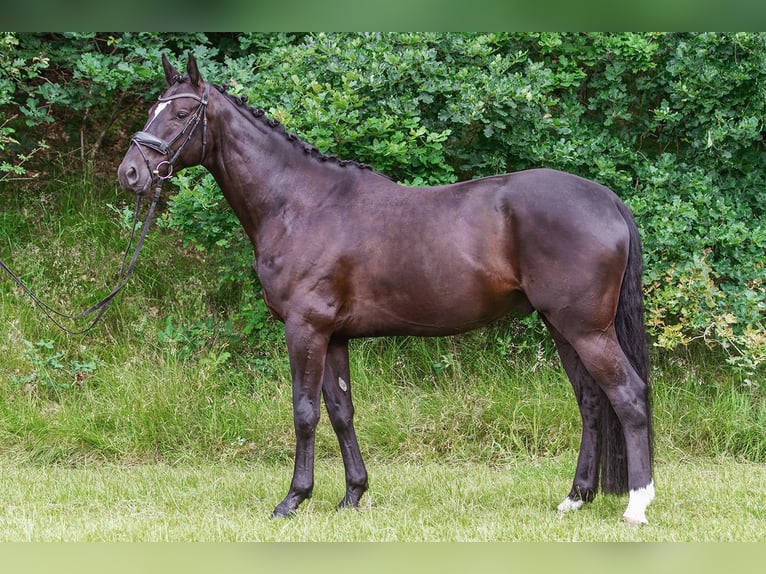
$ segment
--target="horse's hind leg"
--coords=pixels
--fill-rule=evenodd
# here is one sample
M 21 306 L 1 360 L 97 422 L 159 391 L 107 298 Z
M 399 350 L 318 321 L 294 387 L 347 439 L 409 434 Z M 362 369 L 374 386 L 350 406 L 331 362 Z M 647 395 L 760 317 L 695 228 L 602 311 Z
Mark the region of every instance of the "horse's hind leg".
M 629 504 L 622 518 L 627 522 L 633 524 L 647 523 L 645 511 L 654 497 L 654 487 L 652 479 L 650 416 L 646 382 L 641 379 L 622 350 L 613 327 L 610 327 L 604 331 L 590 331 L 575 339 L 569 339 L 585 367 L 607 396 L 623 428 L 628 473 L 627 480 L 630 495 Z
M 353 423 L 354 409 L 351 396 L 348 345 L 347 340 L 337 340 L 333 338 L 329 343 L 322 385 L 322 391 L 330 420 L 339 442 L 345 469 L 346 493 L 338 508 L 357 507 L 360 499 L 368 487 L 368 477 L 358 444 Z
M 582 420 L 582 432 L 577 466 L 571 491 L 558 508 L 561 513 L 579 509 L 584 503 L 593 501 L 598 490 L 600 450 L 601 444 L 599 433 L 599 415 L 606 398 L 585 368 L 574 349 L 549 322 L 544 320 L 552 336 L 565 371 L 573 387 Z

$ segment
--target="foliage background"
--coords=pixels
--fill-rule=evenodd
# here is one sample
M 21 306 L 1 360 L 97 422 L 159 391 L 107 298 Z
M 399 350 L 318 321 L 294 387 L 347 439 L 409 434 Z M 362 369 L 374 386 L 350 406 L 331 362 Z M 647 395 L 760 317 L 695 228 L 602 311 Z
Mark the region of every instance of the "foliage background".
M 410 33 L 371 34 L 161 33 L 1 33 L 0 46 L 0 178 L 8 184 L 20 179 L 29 190 L 53 178 L 52 168 L 113 174 L 131 133 L 142 126 L 148 103 L 163 90 L 158 55 L 168 52 L 182 68 L 186 51 L 194 52 L 208 80 L 224 83 L 323 151 L 364 162 L 408 185 L 436 184 L 538 166 L 553 167 L 588 177 L 610 186 L 632 207 L 643 233 L 649 330 L 660 350 L 684 349 L 701 341 L 723 354 L 746 384 L 758 387 L 766 354 L 764 329 L 766 228 L 764 224 L 764 144 L 766 108 L 766 33 L 498 33 L 494 34 Z M 216 301 L 243 335 L 274 341 L 279 335 L 266 318 L 243 235 L 211 179 L 199 170 L 188 170 L 176 179 L 178 193 L 170 200 L 161 224 L 178 231 L 187 245 L 204 251 L 217 262 L 219 281 Z M 534 340 L 541 331 L 530 324 L 525 335 Z

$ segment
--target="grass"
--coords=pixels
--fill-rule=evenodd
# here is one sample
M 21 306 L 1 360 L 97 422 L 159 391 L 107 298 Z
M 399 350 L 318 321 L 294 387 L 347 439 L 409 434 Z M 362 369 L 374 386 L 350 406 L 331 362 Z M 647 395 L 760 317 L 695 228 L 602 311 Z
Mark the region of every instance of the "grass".
M 584 512 L 563 518 L 551 510 L 569 490 L 581 424 L 571 389 L 550 348 L 513 323 L 490 327 L 462 337 L 442 339 L 389 339 L 354 341 L 351 350 L 357 433 L 371 472 L 372 489 L 361 512 L 334 514 L 334 505 L 342 497 L 342 472 L 336 439 L 325 416 L 317 434 L 318 475 L 314 499 L 304 504 L 297 520 L 276 523 L 266 518 L 288 488 L 293 448 L 289 368 L 275 325 L 269 323 L 250 341 L 230 319 L 237 304 L 218 288 L 215 261 L 207 255 L 185 250 L 173 232 L 155 227 L 148 238 L 133 279 L 97 329 L 86 336 L 67 336 L 48 323 L 9 280 L 0 280 L 0 494 L 0 540 L 74 540 L 749 540 L 764 539 L 762 483 L 766 458 L 766 397 L 758 385 L 747 384 L 707 350 L 691 349 L 687 354 L 655 357 L 653 372 L 658 501 L 650 508 L 651 527 L 634 531 L 617 524 L 626 500 L 601 497 Z M 20 273 L 43 298 L 63 308 L 84 309 L 110 291 L 127 237 L 122 212 L 130 200 L 113 187 L 66 180 L 51 186 L 22 193 L 0 188 L 5 207 L 0 217 L 0 257 Z
M 316 493 L 291 520 L 270 520 L 270 512 L 287 490 L 290 465 L 218 463 L 128 465 L 124 464 L 38 465 L 3 460 L 0 464 L 0 541 L 524 541 L 766 541 L 766 493 L 762 488 L 766 475 L 764 466 L 738 463 L 731 460 L 698 460 L 660 464 L 657 470 L 658 497 L 648 512 L 651 524 L 640 528 L 625 527 L 618 519 L 626 504 L 626 497 L 601 497 L 578 512 L 560 516 L 554 508 L 568 490 L 574 457 L 567 456 L 538 460 L 521 460 L 502 469 L 480 465 L 412 464 L 373 460 L 371 466 L 371 490 L 363 499 L 360 511 L 335 512 L 335 505 L 342 496 L 343 471 L 339 459 L 318 464 Z

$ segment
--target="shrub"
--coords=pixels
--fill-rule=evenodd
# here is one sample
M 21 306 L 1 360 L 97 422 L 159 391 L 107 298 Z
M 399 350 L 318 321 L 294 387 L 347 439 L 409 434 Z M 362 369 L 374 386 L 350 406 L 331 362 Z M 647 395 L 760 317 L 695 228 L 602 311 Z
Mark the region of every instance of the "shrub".
M 361 160 L 407 184 L 435 184 L 529 167 L 550 166 L 592 178 L 612 187 L 634 209 L 644 237 L 649 326 L 656 345 L 669 350 L 699 338 L 731 352 L 731 361 L 752 379 L 764 355 L 762 332 L 764 301 L 763 254 L 766 247 L 762 172 L 764 99 L 758 88 L 765 75 L 763 34 L 556 34 L 318 34 L 276 47 L 259 58 L 254 72 L 230 65 L 220 70 L 237 90 L 324 151 Z M 178 202 L 172 218 L 177 226 L 201 216 L 183 210 Z M 183 182 L 179 196 L 192 192 Z M 210 183 L 194 182 L 214 193 Z M 199 237 L 205 229 L 196 225 L 194 234 Z M 238 225 L 231 219 L 228 237 Z
M 597 180 L 614 189 L 634 210 L 644 239 L 649 329 L 657 346 L 669 350 L 699 338 L 729 353 L 730 360 L 751 382 L 763 368 L 766 242 L 764 160 L 766 57 L 766 33 L 581 33 L 193 34 L 78 34 L 14 34 L 1 36 L 14 57 L 0 56 L 0 109 L 21 115 L 0 129 L 6 138 L 23 124 L 40 125 L 54 116 L 65 119 L 69 136 L 91 155 L 112 140 L 126 147 L 125 135 L 140 127 L 145 117 L 145 98 L 152 98 L 163 88 L 157 60 L 161 51 L 171 52 L 180 65 L 189 49 L 199 58 L 206 78 L 223 82 L 323 151 L 364 162 L 407 185 L 432 185 L 533 167 L 554 167 Z M 247 243 L 210 177 L 196 170 L 177 177 L 179 190 L 166 221 L 190 242 L 216 255 L 223 289 L 237 308 L 242 297 L 254 302 L 258 283 L 251 270 Z M 8 61 L 24 61 L 29 74 L 10 87 Z M 263 322 L 263 308 L 249 302 L 250 331 Z
M 30 149 L 25 151 L 16 137 L 17 129 L 14 125 L 20 115 L 31 118 L 37 115 L 35 100 L 29 99 L 25 102 L 16 99 L 15 86 L 37 80 L 40 74 L 48 65 L 48 60 L 40 55 L 29 58 L 16 54 L 16 48 L 19 42 L 15 34 L 4 32 L 0 34 L 0 109 L 18 107 L 19 111 L 8 116 L 4 114 L 0 115 L 0 182 L 13 179 L 29 179 L 35 177 L 36 173 L 28 171 L 25 165 L 37 152 L 48 148 L 43 140 L 37 142 Z

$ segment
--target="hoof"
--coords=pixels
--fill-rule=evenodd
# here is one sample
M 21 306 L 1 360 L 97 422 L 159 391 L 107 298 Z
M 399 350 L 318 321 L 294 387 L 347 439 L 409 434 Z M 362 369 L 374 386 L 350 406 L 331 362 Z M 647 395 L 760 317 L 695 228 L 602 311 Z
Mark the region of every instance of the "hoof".
M 576 500 L 568 497 L 559 504 L 557 508 L 558 512 L 562 514 L 578 510 L 585 504 L 585 500 Z
M 294 517 L 297 513 L 297 508 L 287 505 L 283 502 L 278 505 L 274 510 L 271 515 L 271 519 L 285 519 Z
M 282 519 L 287 519 L 292 518 L 296 516 L 296 511 L 289 511 L 285 512 L 275 508 L 271 515 L 271 519 L 279 520 Z
M 358 505 L 356 505 L 345 503 L 345 501 L 341 501 L 337 506 L 336 508 L 336 512 L 353 511 L 351 510 L 357 511 L 359 510 Z
M 295 515 L 300 504 L 305 500 L 311 498 L 311 489 L 297 490 L 291 489 L 287 496 L 278 504 L 272 513 L 272 518 L 287 518 Z
M 639 527 L 648 524 L 648 522 L 645 516 L 636 517 L 632 517 L 627 515 L 623 515 L 621 521 L 625 526 L 630 527 Z
M 338 504 L 336 508 L 339 511 L 347 509 L 358 509 L 359 497 L 351 497 L 347 494 Z
M 646 516 L 646 509 L 655 497 L 655 490 L 652 481 L 645 487 L 629 491 L 629 502 L 628 506 L 622 518 L 623 522 L 628 525 L 635 526 L 646 524 L 648 523 Z
M 364 485 L 356 487 L 352 486 L 348 488 L 344 497 L 337 506 L 338 511 L 348 508 L 353 508 L 358 510 L 359 502 L 361 498 L 368 488 L 367 484 L 365 479 Z

